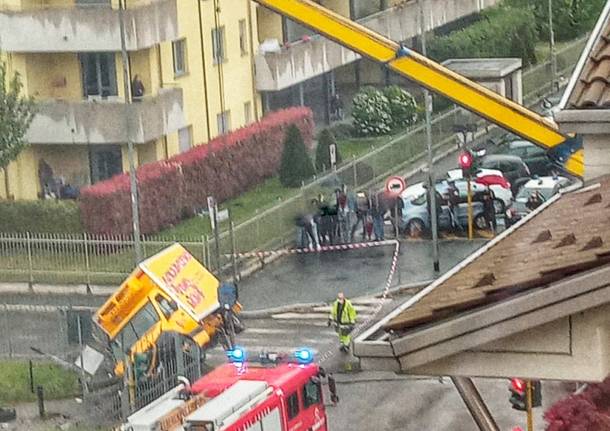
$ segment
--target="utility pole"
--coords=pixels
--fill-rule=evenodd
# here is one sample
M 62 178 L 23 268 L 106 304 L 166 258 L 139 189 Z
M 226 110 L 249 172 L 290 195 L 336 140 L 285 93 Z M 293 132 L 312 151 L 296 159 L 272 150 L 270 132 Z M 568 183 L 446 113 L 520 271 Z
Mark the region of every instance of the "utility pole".
M 131 90 L 128 57 L 126 45 L 124 14 L 125 4 L 125 0 L 119 0 L 119 19 L 122 59 L 124 88 L 125 106 L 125 129 L 128 147 L 129 170 L 132 212 L 132 216 L 134 243 L 136 265 L 140 263 L 143 259 L 140 230 L 139 213 L 139 202 L 137 188 L 137 180 L 136 176 L 134 146 L 131 136 Z
M 430 212 L 433 247 L 433 267 L 435 272 L 440 272 L 438 237 L 437 214 L 435 183 L 432 146 L 431 123 L 432 99 L 430 93 L 427 88 L 424 88 L 425 114 L 426 134 L 428 162 L 428 186 L 430 205 Z M 420 6 L 420 25 L 422 49 L 422 55 L 427 56 L 426 47 L 425 20 L 423 0 L 419 0 Z
M 557 79 L 557 65 L 556 60 L 555 41 L 554 36 L 553 17 L 553 13 L 552 0 L 548 0 L 549 27 L 550 39 L 550 46 L 551 68 L 551 89 L 554 93 L 554 91 L 558 90 Z

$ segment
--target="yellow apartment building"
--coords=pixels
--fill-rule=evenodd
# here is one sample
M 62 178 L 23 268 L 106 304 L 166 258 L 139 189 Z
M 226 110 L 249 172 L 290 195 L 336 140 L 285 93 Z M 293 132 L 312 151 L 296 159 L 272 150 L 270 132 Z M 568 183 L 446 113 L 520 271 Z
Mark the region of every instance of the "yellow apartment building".
M 313 36 L 309 30 L 249 0 L 0 0 L 0 57 L 7 62 L 10 72 L 19 72 L 23 78 L 25 92 L 37 100 L 37 113 L 27 135 L 30 145 L 7 169 L 8 175 L 0 174 L 0 198 L 35 199 L 42 196 L 45 182 L 51 176 L 58 181 L 80 187 L 105 179 L 128 169 L 127 141 L 135 143 L 138 164 L 161 160 L 208 141 L 218 135 L 257 120 L 267 111 L 298 105 L 311 106 L 317 121 L 328 122 L 330 96 L 338 91 L 346 102 L 361 84 L 386 84 L 390 77 L 381 66 L 372 63 L 322 37 Z M 419 6 L 417 0 L 316 0 L 325 6 L 398 40 L 409 41 L 419 33 Z M 498 0 L 426 0 L 426 29 L 435 29 L 493 4 Z M 124 20 L 130 84 L 137 74 L 145 93 L 130 104 L 125 103 L 120 31 L 121 12 Z

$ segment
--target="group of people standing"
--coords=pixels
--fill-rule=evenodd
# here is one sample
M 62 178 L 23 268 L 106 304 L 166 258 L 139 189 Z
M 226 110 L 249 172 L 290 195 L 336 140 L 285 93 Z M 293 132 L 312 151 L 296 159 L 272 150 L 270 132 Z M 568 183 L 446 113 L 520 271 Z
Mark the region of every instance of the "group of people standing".
M 337 189 L 328 201 L 321 195 L 310 201 L 308 210 L 303 214 L 298 216 L 296 222 L 297 228 L 297 246 L 301 248 L 318 248 L 324 245 L 347 243 L 358 241 L 381 241 L 385 239 L 384 226 L 384 217 L 388 211 L 395 217 L 396 203 L 401 200 L 390 198 L 382 192 L 378 193 L 361 191 L 357 192 L 347 190 L 345 185 Z M 361 231 L 361 238 L 357 236 Z

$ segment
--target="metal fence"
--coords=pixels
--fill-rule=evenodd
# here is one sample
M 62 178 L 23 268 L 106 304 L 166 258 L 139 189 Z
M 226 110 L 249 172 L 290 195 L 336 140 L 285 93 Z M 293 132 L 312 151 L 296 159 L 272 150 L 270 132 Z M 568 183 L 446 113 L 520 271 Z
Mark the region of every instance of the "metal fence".
M 217 248 L 215 238 L 202 235 L 195 238 L 179 238 L 180 242 L 198 259 L 208 267 L 218 271 L 232 262 L 223 255 L 273 247 L 292 241 L 294 234 L 294 223 L 296 216 L 306 210 L 309 200 L 320 195 L 330 196 L 336 187 L 345 184 L 351 189 L 364 189 L 378 185 L 390 175 L 403 171 L 423 160 L 425 153 L 425 130 L 423 125 L 418 125 L 407 132 L 372 150 L 363 156 L 346 161 L 335 170 L 306 183 L 291 197 L 255 215 L 250 219 L 230 229 L 220 233 Z M 0 280 L 7 282 L 26 282 L 32 283 L 106 285 L 119 283 L 134 267 L 134 240 L 128 237 L 110 236 L 35 234 L 0 234 Z M 454 108 L 434 116 L 432 124 L 433 141 L 436 151 L 456 144 L 456 136 L 454 130 L 455 125 L 477 124 L 479 128 L 491 126 L 488 122 L 460 108 Z M 546 62 L 523 72 L 524 103 L 530 106 L 536 106 L 540 99 L 551 90 L 550 77 L 550 63 Z M 571 72 L 586 41 L 585 37 L 559 51 L 557 57 L 558 68 L 565 77 Z M 156 236 L 144 236 L 142 240 L 144 255 L 148 257 L 174 242 L 177 238 L 164 238 Z M 240 272 L 244 261 L 238 261 L 236 271 Z
M 192 343 L 185 343 L 176 337 L 166 339 L 165 344 L 158 345 L 154 369 L 149 372 L 134 373 L 131 382 L 111 376 L 115 365 L 108 356 L 93 377 L 80 371 L 81 392 L 84 398 L 90 421 L 101 424 L 115 424 L 127 418 L 130 414 L 148 404 L 179 384 L 177 377 L 182 376 L 194 382 L 206 372 L 205 352 Z M 92 320 L 93 310 L 83 307 L 32 306 L 0 304 L 0 358 L 13 359 L 34 359 L 35 363 L 62 362 L 64 367 L 74 369 L 72 365 L 78 366 L 77 358 L 87 344 L 102 353 L 106 350 L 102 337 Z

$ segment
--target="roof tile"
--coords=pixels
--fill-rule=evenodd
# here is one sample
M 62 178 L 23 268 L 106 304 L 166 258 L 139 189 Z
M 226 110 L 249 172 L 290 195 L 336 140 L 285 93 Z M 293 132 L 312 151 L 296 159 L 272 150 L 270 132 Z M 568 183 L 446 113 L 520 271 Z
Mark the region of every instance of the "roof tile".
M 601 179 L 599 188 L 564 195 L 550 206 L 504 238 L 483 254 L 460 270 L 385 325 L 387 330 L 409 331 L 420 325 L 434 323 L 471 309 L 502 300 L 529 289 L 540 288 L 569 276 L 603 265 L 610 265 L 610 221 L 606 205 L 597 205 L 610 201 L 610 175 Z M 542 242 L 534 242 L 541 237 L 547 238 Z
M 581 73 L 580 78 L 576 84 L 568 101 L 568 108 L 577 109 L 606 109 L 610 108 L 610 20 L 603 31 L 602 35 L 591 50 Z

